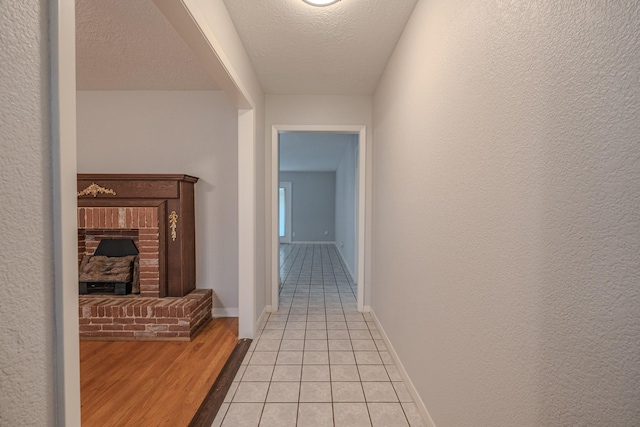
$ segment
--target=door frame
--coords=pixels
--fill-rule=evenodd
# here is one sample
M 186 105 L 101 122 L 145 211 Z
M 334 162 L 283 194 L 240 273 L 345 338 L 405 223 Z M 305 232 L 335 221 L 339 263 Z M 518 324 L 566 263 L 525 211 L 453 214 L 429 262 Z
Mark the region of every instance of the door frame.
M 358 184 L 357 189 L 358 193 L 357 216 L 358 225 L 357 230 L 357 310 L 361 312 L 365 311 L 364 301 L 365 279 L 365 252 L 366 248 L 365 233 L 365 223 L 367 184 L 366 178 L 367 168 L 366 156 L 367 150 L 365 125 L 273 125 L 271 133 L 271 258 L 271 311 L 277 311 L 279 306 L 279 248 L 278 215 L 279 161 L 279 132 L 314 132 L 352 134 L 358 135 L 358 174 L 357 178 Z
M 77 225 L 76 102 L 75 13 L 75 3 L 70 0 L 57 0 L 49 3 L 49 12 L 51 117 L 52 181 L 53 205 L 51 209 L 53 220 L 53 253 L 55 321 L 55 365 L 56 425 L 79 426 L 81 422 L 80 395 L 78 300 Z

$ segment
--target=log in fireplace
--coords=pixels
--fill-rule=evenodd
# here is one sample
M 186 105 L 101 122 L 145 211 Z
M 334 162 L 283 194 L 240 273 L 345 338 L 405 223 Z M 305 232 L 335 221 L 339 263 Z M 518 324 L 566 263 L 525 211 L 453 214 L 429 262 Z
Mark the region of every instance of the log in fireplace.
M 131 293 L 139 294 L 140 290 L 139 279 L 139 252 L 132 239 L 102 239 L 99 243 L 94 255 L 84 255 L 79 268 L 79 291 L 80 295 L 97 293 L 104 294 L 126 295 Z

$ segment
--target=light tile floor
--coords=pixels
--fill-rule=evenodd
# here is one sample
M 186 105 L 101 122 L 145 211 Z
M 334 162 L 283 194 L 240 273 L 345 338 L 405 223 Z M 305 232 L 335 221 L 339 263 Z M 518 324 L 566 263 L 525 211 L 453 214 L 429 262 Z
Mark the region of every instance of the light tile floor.
M 314 427 L 333 426 L 360 427 L 425 426 L 370 315 L 356 311 L 356 288 L 350 278 L 334 245 L 281 245 L 281 276 L 284 282 L 281 288 L 279 312 L 271 313 L 254 340 L 212 426 L 232 427 L 307 426 Z

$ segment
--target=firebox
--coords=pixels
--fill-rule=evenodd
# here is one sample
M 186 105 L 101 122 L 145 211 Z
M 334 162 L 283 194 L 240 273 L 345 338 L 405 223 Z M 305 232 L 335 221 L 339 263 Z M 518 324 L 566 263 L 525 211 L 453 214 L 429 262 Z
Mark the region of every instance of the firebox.
M 79 268 L 79 294 L 85 294 L 96 293 L 122 295 L 133 293 L 139 293 L 140 289 L 139 282 L 139 252 L 132 239 L 101 239 L 93 255 L 84 255 Z

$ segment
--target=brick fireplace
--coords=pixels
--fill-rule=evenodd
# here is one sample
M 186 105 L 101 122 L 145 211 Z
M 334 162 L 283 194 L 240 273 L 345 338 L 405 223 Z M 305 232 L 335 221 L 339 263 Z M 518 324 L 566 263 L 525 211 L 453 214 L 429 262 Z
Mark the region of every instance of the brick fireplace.
M 78 263 L 86 255 L 92 256 L 102 239 L 131 239 L 139 251 L 140 295 L 79 295 L 80 338 L 110 340 L 190 340 L 211 317 L 212 293 L 211 289 L 196 289 L 195 276 L 195 231 L 194 186 L 198 178 L 186 175 L 78 174 Z
M 128 238 L 133 240 L 139 251 L 140 265 L 140 296 L 147 297 L 160 297 L 160 276 L 158 207 L 78 207 L 78 245 L 79 263 L 84 255 L 93 255 L 101 239 L 109 239 Z

